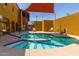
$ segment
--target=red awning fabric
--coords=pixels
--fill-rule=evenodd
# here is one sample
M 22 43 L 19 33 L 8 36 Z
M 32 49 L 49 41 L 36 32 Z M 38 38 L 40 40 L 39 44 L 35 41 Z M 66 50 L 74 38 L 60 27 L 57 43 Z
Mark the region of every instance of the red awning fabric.
M 32 12 L 43 12 L 54 13 L 54 4 L 52 3 L 32 3 L 26 10 L 26 12 L 29 12 L 27 13 Z

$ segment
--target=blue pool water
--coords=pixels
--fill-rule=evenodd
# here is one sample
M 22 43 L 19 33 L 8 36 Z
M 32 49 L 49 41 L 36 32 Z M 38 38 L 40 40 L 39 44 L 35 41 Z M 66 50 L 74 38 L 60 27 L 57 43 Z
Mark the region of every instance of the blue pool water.
M 16 48 L 29 49 L 43 49 L 52 48 L 63 47 L 69 45 L 73 43 L 75 43 L 76 39 L 71 37 L 65 36 L 56 36 L 52 34 L 46 34 L 42 33 L 40 34 L 38 33 L 32 34 L 28 33 L 30 34 L 24 34 L 20 36 L 21 38 L 27 40 L 31 39 L 34 40 L 45 39 L 47 41 L 38 41 L 34 42 L 24 41 L 20 41 L 6 46 L 12 48 Z

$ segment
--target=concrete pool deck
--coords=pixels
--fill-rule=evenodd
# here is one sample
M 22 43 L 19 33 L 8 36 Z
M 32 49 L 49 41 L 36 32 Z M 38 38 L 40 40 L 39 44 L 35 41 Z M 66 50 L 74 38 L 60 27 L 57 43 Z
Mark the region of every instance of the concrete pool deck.
M 45 49 L 44 50 L 40 49 L 34 50 L 36 49 L 26 49 L 25 57 L 26 56 L 79 56 L 79 45 L 77 44 L 73 44 L 68 46 L 57 48 Z
M 25 51 L 26 50 L 22 49 L 10 48 L 2 46 L 0 46 L 0 56 L 24 56 L 25 55 Z

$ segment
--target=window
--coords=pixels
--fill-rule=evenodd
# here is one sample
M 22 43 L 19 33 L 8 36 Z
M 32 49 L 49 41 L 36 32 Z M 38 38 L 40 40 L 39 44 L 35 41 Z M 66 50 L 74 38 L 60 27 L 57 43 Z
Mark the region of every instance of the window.
M 12 8 L 12 12 L 14 12 L 14 8 Z
M 23 10 L 22 14 L 24 18 L 25 16 L 25 12 Z

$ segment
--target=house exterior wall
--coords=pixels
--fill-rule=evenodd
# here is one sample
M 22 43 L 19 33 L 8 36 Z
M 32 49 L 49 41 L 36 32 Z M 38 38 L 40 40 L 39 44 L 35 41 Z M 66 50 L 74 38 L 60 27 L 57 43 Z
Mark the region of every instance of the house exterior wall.
M 38 31 L 42 31 L 42 21 L 35 21 L 34 20 L 33 25 L 37 32 Z
M 2 21 L 5 22 L 5 23 L 2 24 L 6 25 L 7 28 L 5 29 L 8 30 L 9 32 L 16 31 L 16 29 L 17 27 L 16 27 L 16 22 L 18 24 L 20 23 L 18 22 L 20 19 L 19 19 L 19 12 L 21 11 L 19 9 L 17 5 L 17 4 L 14 3 L 0 3 L 0 14 L 3 17 L 3 20 Z M 0 31 L 2 28 L 1 28 L 2 25 L 0 25 Z M 0 23 L 2 23 L 1 21 Z M 5 23 L 7 23 L 5 24 Z
M 67 32 L 68 34 L 77 35 L 79 36 L 79 13 L 75 13 L 77 14 L 73 14 L 62 18 L 57 19 L 55 22 L 55 31 L 56 31 L 60 32 L 64 30 L 64 28 L 67 28 Z
M 41 21 L 34 21 L 34 26 L 37 32 L 38 31 L 49 31 L 52 27 L 53 29 L 53 21 L 51 20 L 45 20 Z
M 42 27 L 43 25 L 42 31 L 49 31 L 52 27 L 53 29 L 53 21 L 51 20 L 43 20 L 42 23 Z

